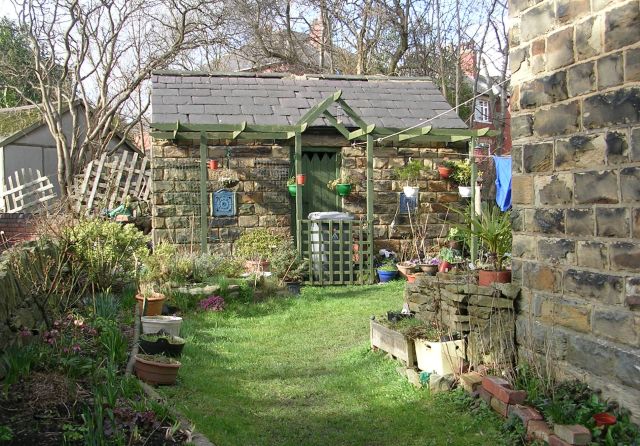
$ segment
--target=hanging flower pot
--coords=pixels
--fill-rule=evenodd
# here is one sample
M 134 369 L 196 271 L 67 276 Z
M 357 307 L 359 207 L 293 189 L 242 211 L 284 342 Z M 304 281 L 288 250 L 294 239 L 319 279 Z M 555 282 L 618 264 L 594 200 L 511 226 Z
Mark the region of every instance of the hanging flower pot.
M 297 189 L 297 185 L 295 184 L 291 184 L 287 186 L 287 187 L 291 197 L 296 197 Z
M 472 190 L 470 186 L 458 186 L 459 194 L 462 197 L 466 198 L 471 197 L 471 192 Z
M 218 161 L 216 160 L 209 160 L 208 163 L 208 168 L 212 170 L 214 170 L 218 169 L 219 165 Z
M 350 184 L 337 184 L 336 187 L 336 191 L 339 196 L 344 197 L 349 195 L 353 186 Z
M 407 198 L 411 198 L 415 196 L 418 193 L 419 189 L 418 187 L 404 186 L 403 188 L 403 192 Z
M 304 174 L 300 174 L 296 175 L 296 184 L 303 186 L 304 186 L 306 178 L 306 175 Z
M 452 169 L 448 167 L 444 166 L 439 166 L 438 169 L 439 175 L 440 173 L 441 178 L 445 179 L 449 177 L 451 175 L 452 171 Z
M 446 261 L 442 261 L 439 266 L 438 269 L 439 272 L 448 272 L 451 270 L 453 265 L 450 262 Z

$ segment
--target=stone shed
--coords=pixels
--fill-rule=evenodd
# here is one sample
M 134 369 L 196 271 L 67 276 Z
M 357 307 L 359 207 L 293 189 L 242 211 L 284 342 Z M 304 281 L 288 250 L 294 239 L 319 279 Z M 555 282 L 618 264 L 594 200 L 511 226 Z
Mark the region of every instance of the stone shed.
M 153 232 L 155 241 L 166 239 L 178 244 L 190 244 L 231 252 L 235 240 L 246 230 L 262 227 L 293 235 L 300 251 L 308 251 L 327 240 L 335 240 L 339 257 L 365 263 L 356 267 L 370 270 L 372 250 L 384 247 L 399 251 L 401 243 L 412 234 L 408 211 L 418 206 L 430 219 L 419 228 L 427 239 L 435 239 L 447 233 L 443 224 L 449 203 L 459 201 L 457 190 L 447 181 L 440 179 L 436 170 L 441 158 L 466 156 L 473 139 L 488 130 L 466 130 L 464 124 L 430 80 L 421 78 L 354 77 L 348 76 L 300 76 L 250 73 L 212 74 L 185 72 L 158 72 L 152 76 L 153 180 Z M 403 196 L 401 183 L 395 179 L 393 168 L 405 166 L 412 159 L 425 166 L 417 185 L 421 188 L 416 201 Z M 310 222 L 308 217 L 311 212 L 336 212 L 351 213 L 355 220 L 337 224 Z M 328 189 L 326 184 L 345 173 L 351 178 L 352 192 L 343 199 Z M 297 174 L 305 174 L 305 185 L 297 187 L 294 199 L 287 190 L 287 180 Z M 207 169 L 208 160 L 215 160 L 222 169 Z M 341 261 L 335 270 L 353 267 Z M 365 255 L 350 255 L 351 247 Z

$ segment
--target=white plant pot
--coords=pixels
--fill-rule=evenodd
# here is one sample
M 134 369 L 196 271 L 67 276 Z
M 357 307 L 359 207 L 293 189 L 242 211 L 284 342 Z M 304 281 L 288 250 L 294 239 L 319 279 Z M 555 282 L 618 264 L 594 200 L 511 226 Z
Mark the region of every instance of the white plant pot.
M 419 189 L 418 187 L 404 186 L 403 189 L 403 191 L 406 197 L 411 198 L 415 196 L 418 193 Z
M 471 190 L 472 190 L 470 186 L 458 186 L 459 191 L 459 195 L 462 197 L 470 197 L 471 195 Z
M 415 346 L 418 369 L 431 373 L 435 373 L 442 376 L 453 373 L 458 370 L 460 363 L 464 357 L 464 340 L 459 340 L 443 342 L 433 342 L 420 339 L 415 339 Z
M 175 316 L 144 316 L 141 318 L 142 324 L 143 334 L 154 334 L 161 330 L 162 330 L 174 336 L 179 336 L 182 322 L 182 318 Z

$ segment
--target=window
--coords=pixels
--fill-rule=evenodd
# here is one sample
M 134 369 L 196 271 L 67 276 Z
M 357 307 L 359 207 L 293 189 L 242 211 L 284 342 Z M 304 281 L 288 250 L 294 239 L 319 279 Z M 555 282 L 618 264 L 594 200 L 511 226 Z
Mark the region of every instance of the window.
M 486 123 L 490 122 L 489 109 L 489 103 L 487 100 L 479 99 L 476 102 L 476 106 L 474 120 L 477 122 L 482 122 Z

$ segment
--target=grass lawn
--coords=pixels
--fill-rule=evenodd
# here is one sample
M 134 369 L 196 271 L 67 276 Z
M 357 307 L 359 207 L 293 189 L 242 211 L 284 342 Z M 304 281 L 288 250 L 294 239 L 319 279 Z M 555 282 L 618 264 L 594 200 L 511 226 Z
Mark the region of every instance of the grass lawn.
M 501 421 L 488 411 L 470 412 L 465 410 L 457 393 L 430 396 L 428 390 L 416 390 L 396 372 L 397 363 L 369 349 L 369 316 L 401 307 L 403 283 L 398 282 L 382 286 L 305 288 L 300 298 L 278 298 L 259 303 L 229 303 L 223 313 L 194 313 L 186 316 L 182 333 L 187 339 L 177 387 L 163 389 L 178 409 L 194 422 L 197 428 L 218 446 L 281 445 L 300 446 L 373 445 L 494 445 L 504 443 L 499 428 Z

